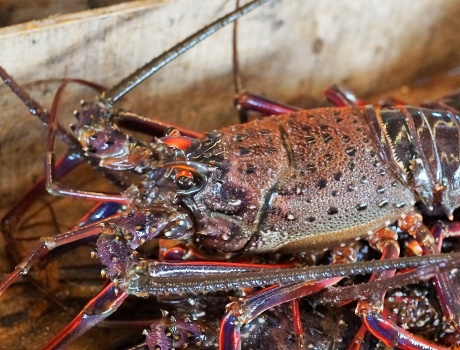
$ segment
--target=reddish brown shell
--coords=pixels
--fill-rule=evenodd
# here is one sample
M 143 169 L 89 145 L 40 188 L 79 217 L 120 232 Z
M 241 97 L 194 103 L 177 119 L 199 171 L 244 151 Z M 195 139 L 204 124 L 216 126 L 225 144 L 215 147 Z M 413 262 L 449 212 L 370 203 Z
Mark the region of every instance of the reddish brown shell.
M 298 112 L 293 114 L 267 118 L 247 124 L 223 129 L 213 152 L 223 157 L 204 191 L 196 197 L 197 202 L 202 202 L 209 213 L 233 220 L 233 224 L 239 228 L 238 234 L 231 236 L 227 232 L 202 238 L 203 244 L 227 250 L 243 249 L 255 252 L 279 250 L 288 251 L 322 248 L 336 244 L 339 236 L 341 243 L 363 237 L 397 218 L 416 202 L 413 192 L 403 186 L 389 164 L 380 155 L 382 150 L 374 142 L 365 117 L 366 109 L 350 108 L 325 108 Z

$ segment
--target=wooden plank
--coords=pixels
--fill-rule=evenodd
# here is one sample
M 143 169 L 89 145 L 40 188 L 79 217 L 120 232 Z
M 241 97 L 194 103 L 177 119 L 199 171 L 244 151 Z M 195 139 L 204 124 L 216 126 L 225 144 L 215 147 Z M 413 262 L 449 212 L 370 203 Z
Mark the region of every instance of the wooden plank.
M 35 20 L 40 20 L 48 17 L 92 9 L 113 5 L 134 0 L 75 0 L 71 1 L 51 0 L 36 0 L 32 1 L 26 0 L 0 0 L 0 27 L 12 26 L 13 25 Z
M 241 20 L 238 41 L 244 84 L 250 90 L 279 100 L 306 106 L 317 101 L 325 87 L 334 83 L 342 84 L 364 96 L 408 83 L 417 78 L 458 65 L 460 53 L 455 44 L 460 34 L 460 2 L 453 0 L 403 2 L 396 0 L 383 2 L 379 0 L 313 1 L 273 1 Z M 166 1 L 137 1 L 106 8 L 61 16 L 0 29 L 0 64 L 20 82 L 38 100 L 48 109 L 60 78 L 79 77 L 110 86 L 141 65 L 208 23 L 232 9 L 233 2 L 221 0 L 170 0 Z M 237 122 L 232 102 L 231 30 L 227 27 L 171 64 L 133 92 L 119 107 L 153 116 L 200 131 L 216 128 Z M 43 148 L 44 132 L 39 122 L 28 115 L 27 110 L 3 84 L 0 90 L 0 215 L 22 196 L 43 171 Z M 42 343 L 68 319 L 68 315 L 51 323 L 40 323 L 29 339 L 30 328 L 24 326 L 18 330 L 18 337 L 0 336 L 5 345 L 14 348 L 21 335 L 23 344 Z M 58 228 L 53 224 L 36 226 L 35 235 L 48 235 L 72 226 L 83 210 L 70 212 L 68 205 L 74 208 L 74 201 L 57 201 L 61 220 Z M 64 101 L 61 113 L 64 124 L 69 124 L 81 98 L 91 99 L 95 92 L 74 87 Z M 79 175 L 68 181 L 77 187 L 101 188 L 95 177 L 85 178 Z M 51 327 L 45 335 L 44 327 Z

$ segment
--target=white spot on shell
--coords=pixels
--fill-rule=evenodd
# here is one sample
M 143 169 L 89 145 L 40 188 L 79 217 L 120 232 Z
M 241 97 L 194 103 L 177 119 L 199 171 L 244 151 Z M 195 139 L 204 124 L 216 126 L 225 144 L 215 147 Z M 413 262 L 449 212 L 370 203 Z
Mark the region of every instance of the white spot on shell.
M 291 214 L 288 214 L 287 217 L 288 220 L 294 220 L 295 218 L 295 216 Z
M 229 201 L 229 205 L 234 206 L 238 206 L 243 202 L 239 199 L 235 199 L 237 200 L 231 200 Z

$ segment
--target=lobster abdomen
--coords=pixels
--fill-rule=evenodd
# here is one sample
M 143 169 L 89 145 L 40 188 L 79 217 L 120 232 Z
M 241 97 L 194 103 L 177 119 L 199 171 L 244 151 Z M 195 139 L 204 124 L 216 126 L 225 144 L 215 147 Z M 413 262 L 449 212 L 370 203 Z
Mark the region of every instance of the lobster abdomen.
M 400 106 L 391 109 L 380 110 L 368 109 L 368 114 L 373 121 L 376 131 L 375 135 L 379 135 L 377 142 L 381 145 L 398 175 L 406 186 L 412 188 L 417 193 L 418 198 L 431 209 L 436 202 L 441 204 L 447 216 L 452 217 L 452 213 L 460 204 L 460 120 L 458 115 L 448 110 L 420 108 Z

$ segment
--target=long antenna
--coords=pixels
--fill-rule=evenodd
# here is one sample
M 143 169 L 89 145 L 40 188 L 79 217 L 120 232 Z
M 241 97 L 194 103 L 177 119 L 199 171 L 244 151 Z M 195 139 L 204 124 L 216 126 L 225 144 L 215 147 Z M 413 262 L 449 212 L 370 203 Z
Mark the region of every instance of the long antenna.
M 105 94 L 101 100 L 109 108 L 128 92 L 161 68 L 174 59 L 214 33 L 244 15 L 270 0 L 254 0 L 246 5 L 224 16 L 210 24 L 201 30 L 193 34 L 159 56 L 146 64 L 124 79 L 109 90 Z
M 235 94 L 238 95 L 242 92 L 243 86 L 240 71 L 240 67 L 238 55 L 238 44 L 237 40 L 238 36 L 238 22 L 239 21 L 235 20 L 233 26 L 232 50 L 233 73 L 234 85 L 235 90 Z M 236 0 L 236 8 L 239 8 L 239 0 Z

